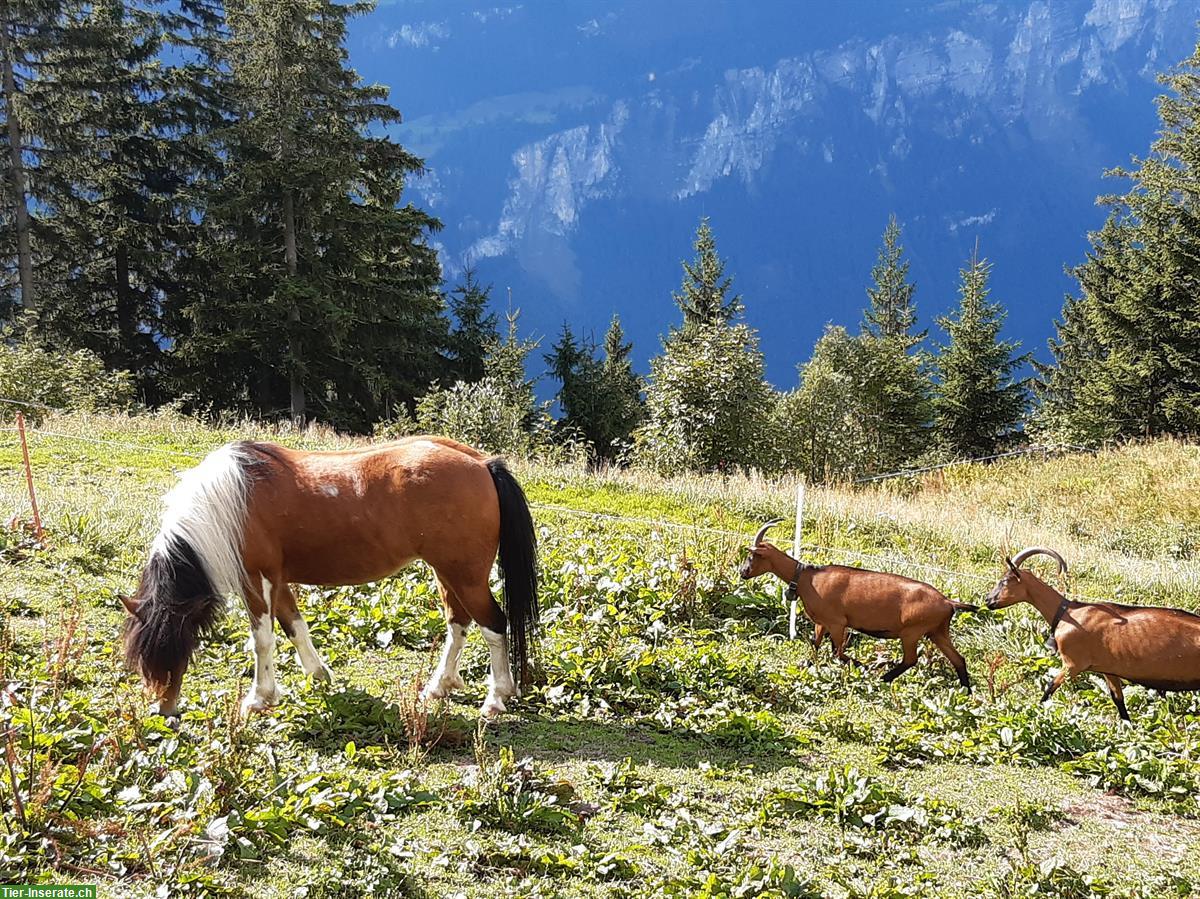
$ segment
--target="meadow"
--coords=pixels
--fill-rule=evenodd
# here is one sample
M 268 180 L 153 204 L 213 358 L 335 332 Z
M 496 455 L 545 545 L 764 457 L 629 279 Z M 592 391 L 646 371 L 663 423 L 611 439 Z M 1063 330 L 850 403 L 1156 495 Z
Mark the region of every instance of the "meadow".
M 837 665 L 827 645 L 815 660 L 806 621 L 791 641 L 779 582 L 741 582 L 735 571 L 759 522 L 792 513 L 795 482 L 746 477 L 673 479 L 513 461 L 540 526 L 543 628 L 536 682 L 494 723 L 479 722 L 488 650 L 472 631 L 462 665 L 467 688 L 445 703 L 423 704 L 417 694 L 436 661 L 444 631 L 432 575 L 419 564 L 376 586 L 301 591 L 314 641 L 336 674 L 332 686 L 309 681 L 280 636 L 278 672 L 287 695 L 273 712 L 242 720 L 237 705 L 251 678 L 245 614 L 234 608 L 186 677 L 179 724 L 157 717 L 119 657 L 120 593 L 132 589 L 157 522 L 159 498 L 193 457 L 233 437 L 270 437 L 292 445 L 328 448 L 348 441 L 320 431 L 297 433 L 250 425 L 210 428 L 177 416 L 49 417 L 30 447 L 48 538 L 39 547 L 18 520 L 0 534 L 0 882 L 98 883 L 100 896 L 248 896 L 975 897 L 1156 897 L 1200 895 L 1200 693 L 1162 697 L 1134 686 L 1125 691 L 1133 726 L 1121 726 L 1100 681 L 1086 676 L 1041 706 L 1041 684 L 1056 665 L 1043 622 L 1029 607 L 958 615 L 952 629 L 976 685 L 968 695 L 936 652 L 891 685 L 878 681 L 899 644 L 857 636 L 850 649 L 863 668 Z M 809 488 L 804 558 L 891 570 L 927 580 L 956 600 L 978 603 L 1001 573 L 1003 551 L 1038 542 L 1060 550 L 1071 564 L 1071 595 L 1200 608 L 1200 447 L 1164 440 L 1092 454 L 1022 457 L 864 487 Z M 19 448 L 12 432 L 0 432 L 0 516 L 28 517 Z

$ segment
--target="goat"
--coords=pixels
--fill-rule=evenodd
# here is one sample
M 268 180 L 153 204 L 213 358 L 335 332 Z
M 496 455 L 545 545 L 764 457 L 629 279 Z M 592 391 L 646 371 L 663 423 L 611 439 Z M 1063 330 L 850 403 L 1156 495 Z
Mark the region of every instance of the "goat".
M 800 597 L 806 614 L 815 624 L 814 649 L 818 650 L 827 632 L 840 662 L 854 662 L 845 652 L 850 629 L 873 637 L 900 639 L 903 647 L 903 659 L 883 675 L 884 682 L 890 682 L 915 665 L 919 641 L 926 636 L 951 663 L 962 686 L 970 691 L 970 681 L 965 659 L 955 648 L 950 637 L 950 621 L 956 611 L 977 611 L 976 606 L 950 600 L 932 586 L 903 576 L 837 565 L 815 566 L 800 562 L 763 540 L 767 530 L 780 520 L 776 519 L 765 524 L 754 538 L 749 555 L 739 572 L 744 580 L 770 572 L 788 584 L 788 600 Z
M 1032 604 L 1049 623 L 1051 640 L 1057 648 L 1064 666 L 1043 691 L 1042 701 L 1046 703 L 1066 679 L 1087 671 L 1104 675 L 1121 720 L 1130 721 L 1123 697 L 1122 680 L 1161 691 L 1200 690 L 1200 615 L 1173 608 L 1131 606 L 1110 602 L 1080 602 L 1067 599 L 1027 569 L 1022 570 L 1019 565 L 1033 555 L 1044 554 L 1058 563 L 1060 573 L 1065 574 L 1068 566 L 1060 554 L 1044 547 L 1031 547 L 1004 561 L 1008 569 L 986 599 L 988 609 L 1001 609 L 1023 601 Z

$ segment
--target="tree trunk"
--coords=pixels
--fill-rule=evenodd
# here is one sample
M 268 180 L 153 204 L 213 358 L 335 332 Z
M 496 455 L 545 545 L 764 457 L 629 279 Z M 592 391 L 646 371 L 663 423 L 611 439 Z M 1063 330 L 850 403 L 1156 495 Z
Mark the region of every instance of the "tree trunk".
M 291 369 L 289 373 L 291 417 L 295 425 L 300 426 L 304 424 L 306 410 L 306 397 L 300 370 L 299 360 L 302 349 L 296 327 L 301 321 L 299 308 L 293 305 L 289 311 L 288 320 L 292 332 L 289 337 L 289 353 L 292 359 Z M 285 261 L 289 277 L 294 278 L 298 270 L 298 259 L 294 202 L 293 192 L 285 188 L 283 196 L 283 214 Z
M 21 291 L 21 301 L 26 310 L 37 312 L 37 301 L 33 277 L 33 265 L 30 233 L 31 229 L 27 201 L 25 173 L 22 155 L 23 147 L 20 124 L 13 103 L 17 92 L 7 24 L 0 22 L 0 55 L 3 67 L 3 87 L 7 117 L 7 133 L 10 149 L 10 175 L 12 184 L 17 242 L 19 279 Z
M 134 367 L 136 324 L 136 309 L 130 283 L 128 251 L 123 244 L 118 246 L 115 256 L 116 278 L 116 308 L 119 364 L 131 371 Z

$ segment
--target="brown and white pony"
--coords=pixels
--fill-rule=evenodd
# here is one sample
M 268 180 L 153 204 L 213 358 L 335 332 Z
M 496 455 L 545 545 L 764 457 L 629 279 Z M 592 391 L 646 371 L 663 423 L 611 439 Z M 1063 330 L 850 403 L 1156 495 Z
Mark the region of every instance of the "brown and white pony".
M 165 513 L 135 596 L 126 599 L 125 658 L 157 697 L 162 714 L 175 714 L 183 676 L 199 640 L 221 620 L 227 593 L 240 593 L 247 607 L 256 666 L 252 689 L 243 702 L 243 711 L 266 709 L 280 699 L 273 666 L 273 618 L 293 642 L 303 669 L 316 679 L 329 680 L 330 673 L 313 645 L 290 584 L 353 585 L 388 577 L 418 558 L 435 570 L 447 619 L 447 639 L 439 665 L 425 687 L 424 696 L 437 699 L 464 685 L 457 669 L 467 627 L 477 621 L 491 651 L 491 675 L 482 713 L 488 717 L 505 711 L 505 699 L 519 695 L 508 655 L 524 680 L 538 621 L 536 533 L 523 491 L 502 460 L 442 437 L 416 437 L 361 449 L 332 452 L 306 452 L 258 442 L 231 443 L 212 452 L 167 495 Z M 490 572 L 499 552 L 507 615 L 489 591 Z

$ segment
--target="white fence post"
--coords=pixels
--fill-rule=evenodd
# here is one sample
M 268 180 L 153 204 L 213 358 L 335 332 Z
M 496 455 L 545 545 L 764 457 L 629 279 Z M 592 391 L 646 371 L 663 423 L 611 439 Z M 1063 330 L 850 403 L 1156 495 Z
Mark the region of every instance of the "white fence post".
M 801 541 L 806 485 L 805 479 L 801 476 L 797 488 L 795 518 L 795 528 L 793 546 L 793 553 L 797 560 L 800 561 Z M 797 610 L 797 599 L 793 598 L 790 603 L 789 614 L 789 638 L 793 640 L 796 638 Z

